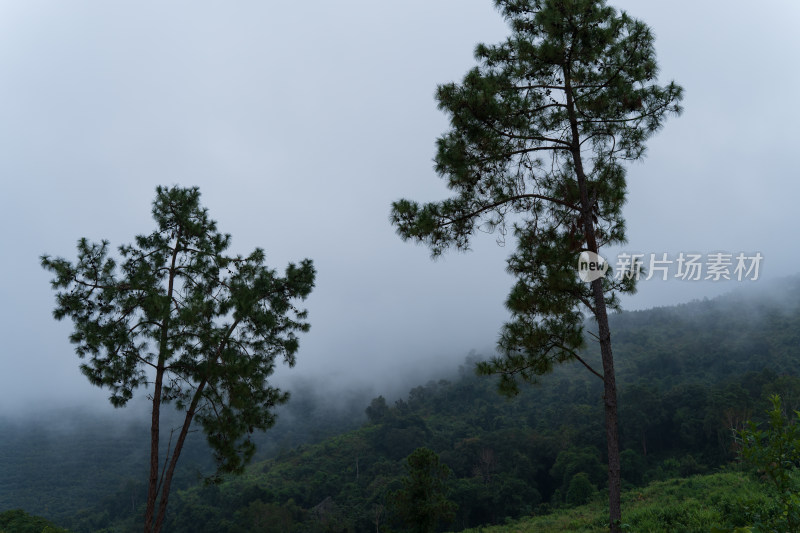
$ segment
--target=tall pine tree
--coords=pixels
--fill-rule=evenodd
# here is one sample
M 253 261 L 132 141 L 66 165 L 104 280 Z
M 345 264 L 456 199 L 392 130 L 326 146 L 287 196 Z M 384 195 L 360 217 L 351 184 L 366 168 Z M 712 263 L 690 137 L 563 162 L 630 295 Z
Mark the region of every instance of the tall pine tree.
M 109 256 L 109 242 L 93 243 L 80 239 L 76 263 L 60 258 L 42 257 L 42 266 L 56 275 L 51 284 L 58 292 L 55 319 L 71 318 L 75 328 L 70 338 L 83 362 L 80 368 L 92 384 L 111 390 L 110 402 L 116 407 L 125 406 L 139 387 L 147 387 L 152 405 L 150 470 L 144 532 L 160 532 L 165 516 L 171 482 L 184 442 L 195 418 L 203 428 L 221 472 L 241 473 L 255 451 L 250 435 L 256 430 L 265 430 L 275 423 L 274 407 L 287 401 L 288 394 L 268 384 L 278 356 L 292 367 L 298 347 L 297 333 L 309 330 L 306 311 L 297 309 L 294 302 L 304 299 L 313 289 L 315 273 L 311 260 L 289 265 L 283 278 L 264 265 L 264 252 L 258 248 L 246 257 L 225 255 L 231 236 L 217 232 L 216 224 L 200 204 L 198 188 L 158 188 L 152 211 L 157 227 L 151 234 L 136 237 L 135 244 L 119 246 L 119 261 Z M 170 436 L 164 463 L 159 462 L 161 406 L 172 402 L 186 416 L 175 440 Z
M 625 242 L 625 226 L 621 211 L 626 198 L 625 162 L 642 158 L 646 140 L 660 128 L 668 114 L 679 114 L 682 89 L 674 83 L 658 86 L 653 35 L 646 24 L 606 5 L 605 0 L 496 0 L 497 6 L 511 26 L 511 37 L 496 46 L 478 45 L 475 55 L 479 63 L 461 82 L 442 85 L 437 90 L 438 106 L 450 116 L 451 129 L 439 139 L 435 168 L 455 194 L 444 201 L 424 204 L 402 199 L 394 203 L 391 218 L 401 237 L 429 245 L 435 257 L 450 248 L 466 251 L 476 230 L 513 232 L 518 246 L 508 263 L 508 270 L 518 278 L 506 302 L 513 317 L 503 328 L 498 345 L 500 356 L 478 366 L 479 373 L 500 375 L 500 390 L 513 395 L 520 380 L 532 382 L 559 363 L 577 360 L 604 382 L 611 531 L 620 530 L 620 474 L 616 385 L 607 310 L 619 308 L 619 294 L 635 290 L 635 276 L 616 278 L 611 271 L 587 284 L 576 275 L 580 252 L 600 253 L 604 247 Z M 595 317 L 603 367 L 595 368 L 579 355 L 584 345 L 585 316 Z
M 391 495 L 391 501 L 395 510 L 406 525 L 409 532 L 414 533 L 434 533 L 441 521 L 449 522 L 453 520 L 458 506 L 447 498 L 447 480 L 452 473 L 448 466 L 441 463 L 437 454 L 428 448 L 418 448 L 406 458 L 406 475 L 402 480 L 402 488 Z

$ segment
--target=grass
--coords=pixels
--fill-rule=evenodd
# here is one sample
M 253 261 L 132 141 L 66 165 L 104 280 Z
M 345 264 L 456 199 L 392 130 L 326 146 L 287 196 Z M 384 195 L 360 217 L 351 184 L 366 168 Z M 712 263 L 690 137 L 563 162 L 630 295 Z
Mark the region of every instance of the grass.
M 770 516 L 777 512 L 777 507 L 758 482 L 741 472 L 726 472 L 703 476 L 696 476 L 653 483 L 645 487 L 624 492 L 622 498 L 623 530 L 639 533 L 708 533 L 712 531 L 727 532 Z M 583 533 L 608 531 L 608 506 L 599 498 L 586 505 L 556 511 L 550 514 L 526 518 L 505 525 L 466 530 L 471 533 L 545 533 L 560 532 Z

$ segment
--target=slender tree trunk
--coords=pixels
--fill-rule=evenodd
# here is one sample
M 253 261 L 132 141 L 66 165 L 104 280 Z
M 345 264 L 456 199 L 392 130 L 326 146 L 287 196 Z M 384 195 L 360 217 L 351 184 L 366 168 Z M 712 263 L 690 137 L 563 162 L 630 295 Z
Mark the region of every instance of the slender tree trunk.
M 602 286 L 602 279 L 597 279 L 592 284 L 594 293 L 601 350 L 604 380 L 604 397 L 608 460 L 609 498 L 609 508 L 610 528 L 611 532 L 618 532 L 621 518 L 621 504 L 620 500 L 621 482 L 620 452 L 618 434 L 617 398 L 614 364 L 611 346 L 611 339 Z
M 159 507 L 154 528 L 152 533 L 160 533 L 165 517 L 171 484 L 176 466 L 195 414 L 204 389 L 208 382 L 208 374 L 199 383 L 192 398 L 192 400 L 185 416 L 184 422 L 171 458 L 164 477 L 164 483 L 160 491 L 161 496 L 159 502 Z M 207 363 L 212 364 L 218 360 L 228 341 L 231 335 L 239 323 L 238 319 L 232 323 L 224 337 L 217 348 L 215 356 Z
M 163 365 L 159 365 L 156 375 L 153 397 L 153 402 L 151 424 L 151 441 L 150 468 L 147 503 L 146 505 L 144 533 L 150 533 L 152 529 L 153 519 L 158 490 L 159 454 L 160 405 L 161 399 L 161 388 L 163 376 Z
M 153 529 L 153 533 L 159 533 L 163 526 L 170 489 L 175 469 L 192 421 L 203 390 L 206 384 L 204 379 L 198 386 L 193 397 L 192 402 L 185 416 L 185 420 L 175 446 L 169 465 L 165 474 L 163 486 L 161 487 L 158 513 L 156 517 L 155 525 Z
M 158 480 L 159 469 L 160 409 L 163 378 L 168 352 L 167 344 L 169 337 L 170 318 L 176 271 L 176 264 L 181 242 L 182 230 L 178 228 L 175 245 L 172 253 L 167 292 L 167 306 L 162 324 L 161 336 L 159 344 L 159 352 L 153 396 L 153 403 L 151 423 L 151 448 L 148 496 L 146 507 L 144 533 L 151 533 L 153 529 L 153 521 L 156 501 L 159 493 Z
M 608 463 L 609 515 L 609 528 L 612 533 L 618 533 L 621 520 L 621 474 L 618 429 L 617 396 L 615 374 L 610 331 L 603 287 L 603 277 L 593 281 L 591 285 L 594 302 L 594 314 L 598 324 L 598 334 L 601 351 L 604 387 L 604 402 Z M 571 149 L 580 194 L 581 216 L 587 247 L 592 253 L 599 254 L 599 246 L 597 242 L 593 217 L 593 203 L 589 193 L 586 175 L 582 164 L 580 135 L 571 86 L 569 65 L 565 65 L 564 72 L 567 106 L 571 128 Z

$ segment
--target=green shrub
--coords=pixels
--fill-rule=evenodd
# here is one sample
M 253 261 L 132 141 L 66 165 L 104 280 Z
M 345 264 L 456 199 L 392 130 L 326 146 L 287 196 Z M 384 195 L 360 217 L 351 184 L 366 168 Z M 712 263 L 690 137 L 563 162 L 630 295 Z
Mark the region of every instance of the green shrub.
M 591 482 L 587 474 L 583 472 L 579 472 L 571 478 L 566 495 L 567 503 L 571 505 L 581 505 L 587 503 L 594 495 L 597 491 L 596 487 Z
M 746 428 L 739 433 L 742 457 L 771 488 L 778 503 L 780 512 L 777 517 L 767 513 L 758 515 L 766 531 L 800 531 L 800 495 L 797 470 L 800 459 L 800 426 L 784 415 L 779 395 L 773 395 L 770 399 L 773 407 L 768 412 L 768 423 L 766 428 L 762 430 L 754 422 L 749 421 Z M 800 418 L 800 412 L 795 411 L 795 417 Z

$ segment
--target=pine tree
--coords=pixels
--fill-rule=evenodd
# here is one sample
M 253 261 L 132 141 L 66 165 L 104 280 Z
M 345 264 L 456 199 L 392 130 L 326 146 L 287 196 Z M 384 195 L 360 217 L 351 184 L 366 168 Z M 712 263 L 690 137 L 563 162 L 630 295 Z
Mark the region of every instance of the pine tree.
M 413 533 L 434 533 L 440 521 L 450 521 L 454 518 L 457 505 L 447 498 L 447 491 L 446 482 L 452 471 L 447 465 L 441 464 L 438 455 L 428 448 L 418 448 L 406 458 L 406 475 L 402 480 L 403 487 L 392 494 L 391 500 L 399 515 Z
M 56 275 L 51 284 L 57 292 L 54 316 L 59 320 L 68 317 L 75 323 L 71 339 L 82 362 L 81 370 L 93 385 L 109 388 L 112 406 L 124 407 L 139 387 L 147 387 L 152 405 L 150 470 L 144 532 L 160 532 L 165 515 L 171 482 L 185 439 L 195 418 L 202 428 L 218 462 L 218 473 L 241 473 L 255 451 L 251 433 L 271 427 L 275 421 L 274 407 L 287 401 L 289 394 L 268 384 L 278 356 L 293 367 L 298 346 L 297 332 L 307 332 L 306 311 L 295 308 L 295 300 L 305 299 L 313 288 L 315 273 L 311 260 L 289 265 L 283 278 L 265 266 L 264 252 L 258 248 L 246 257 L 225 255 L 231 236 L 217 232 L 216 224 L 201 205 L 198 188 L 158 188 L 152 211 L 157 227 L 151 234 L 137 236 L 134 244 L 119 246 L 120 261 L 109 256 L 109 242 L 93 243 L 81 238 L 76 262 L 42 256 L 42 266 Z M 175 440 L 170 436 L 163 467 L 159 460 L 161 407 L 170 402 L 186 415 Z
M 479 65 L 468 72 L 461 83 L 442 84 L 437 91 L 438 106 L 450 116 L 451 129 L 439 138 L 435 168 L 455 194 L 444 201 L 422 204 L 403 199 L 394 203 L 391 218 L 401 237 L 427 244 L 435 257 L 451 248 L 467 251 L 475 231 L 497 231 L 503 240 L 511 230 L 518 244 L 507 268 L 517 279 L 506 302 L 513 317 L 503 328 L 498 345 L 500 356 L 478 366 L 479 373 L 500 375 L 500 391 L 515 394 L 519 381 L 533 382 L 559 363 L 576 360 L 603 381 L 608 450 L 611 531 L 618 531 L 620 518 L 620 479 L 616 386 L 607 311 L 619 308 L 619 294 L 634 292 L 637 266 L 620 278 L 610 271 L 587 284 L 576 276 L 579 253 L 599 253 L 605 247 L 625 242 L 625 226 L 621 211 L 626 198 L 625 162 L 642 158 L 646 140 L 661 128 L 666 115 L 680 113 L 681 88 L 674 83 L 658 86 L 653 35 L 646 24 L 608 6 L 604 0 L 496 0 L 497 6 L 511 26 L 511 36 L 498 46 L 478 45 L 475 54 Z M 584 346 L 584 327 L 586 315 L 596 318 L 603 368 L 597 369 L 579 355 Z

